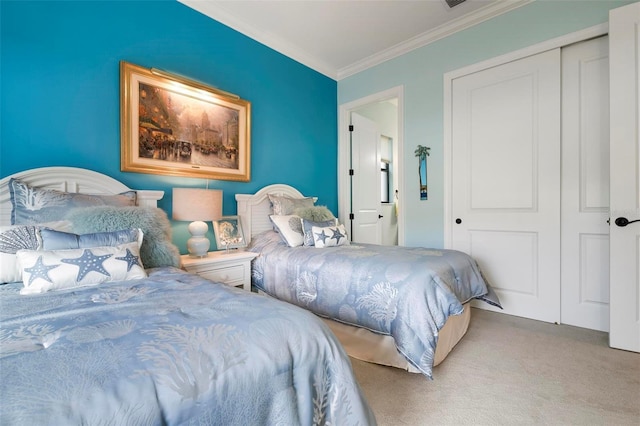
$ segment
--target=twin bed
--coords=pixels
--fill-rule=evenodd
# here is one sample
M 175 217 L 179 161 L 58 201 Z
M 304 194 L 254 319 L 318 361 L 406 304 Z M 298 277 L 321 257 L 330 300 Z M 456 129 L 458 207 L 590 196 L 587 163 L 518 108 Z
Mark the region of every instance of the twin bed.
M 482 276 L 475 261 L 465 254 L 457 251 L 363 244 L 351 244 L 321 248 L 305 245 L 292 247 L 274 230 L 272 200 L 276 198 L 298 200 L 306 198 L 292 186 L 275 184 L 263 188 L 254 194 L 236 194 L 237 210 L 250 245 L 248 249 L 260 254 L 253 262 L 252 283 L 259 291 L 309 310 L 322 317 L 338 338 L 350 356 L 366 361 L 395 367 L 432 377 L 432 369 L 442 361 L 466 332 L 470 319 L 470 301 L 476 298 L 499 307 L 499 300 Z
M 62 220 L 45 225 L 72 232 L 78 223 L 99 229 L 101 235 L 115 229 L 104 229 L 104 212 L 124 212 L 116 223 L 144 226 L 142 247 L 137 240 L 120 245 L 32 251 L 31 233 L 19 226 L 8 227 L 13 212 L 8 188 L 11 177 L 23 183 L 30 207 L 38 204 L 45 187 L 67 194 L 79 193 L 109 195 L 127 193 L 131 190 L 112 178 L 90 171 L 72 168 L 41 168 L 13 175 L 0 181 L 0 225 L 2 229 L 2 271 L 5 281 L 13 273 L 12 256 L 21 260 L 22 281 L 0 283 L 0 424 L 367 424 L 375 424 L 375 418 L 355 380 L 348 357 L 330 330 L 311 313 L 283 302 L 200 278 L 170 265 L 171 251 L 164 257 L 143 248 L 156 229 L 165 228 L 169 220 L 154 207 L 163 194 L 157 191 L 137 191 L 136 206 L 114 208 L 107 206 L 76 208 L 75 220 L 84 212 L 84 222 Z M 108 279 L 117 276 L 116 270 L 127 274 L 134 270 L 145 275 L 122 281 Z M 57 231 L 41 232 L 44 227 L 34 226 L 39 232 L 39 245 Z M 100 279 L 100 285 L 77 285 L 85 279 Z M 145 254 L 154 267 L 140 264 Z M 73 202 L 77 205 L 88 200 L 78 196 Z M 158 241 L 156 245 L 170 247 L 170 241 Z M 94 260 L 98 263 L 82 262 L 77 259 Z

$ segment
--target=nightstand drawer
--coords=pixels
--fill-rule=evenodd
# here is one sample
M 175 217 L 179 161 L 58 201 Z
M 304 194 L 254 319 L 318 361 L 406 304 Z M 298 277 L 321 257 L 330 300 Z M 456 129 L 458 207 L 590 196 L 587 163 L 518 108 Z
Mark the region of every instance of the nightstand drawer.
M 191 273 L 197 274 L 212 281 L 221 282 L 230 286 L 241 287 L 245 290 L 251 291 L 251 261 L 259 255 L 257 253 L 241 251 L 228 252 L 209 252 L 207 256 L 202 258 L 193 258 L 188 255 L 183 255 L 181 258 L 182 267 L 186 270 Z
M 213 281 L 222 282 L 228 285 L 234 286 L 243 284 L 245 279 L 245 272 L 246 268 L 242 265 L 228 267 L 205 271 L 200 271 L 198 274 L 208 279 Z

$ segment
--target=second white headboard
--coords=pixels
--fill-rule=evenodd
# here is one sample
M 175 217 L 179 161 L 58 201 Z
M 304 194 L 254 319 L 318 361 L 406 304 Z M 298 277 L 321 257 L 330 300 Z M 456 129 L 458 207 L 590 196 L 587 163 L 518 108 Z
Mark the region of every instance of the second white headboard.
M 240 218 L 246 241 L 250 242 L 253 236 L 270 229 L 274 229 L 268 216 L 271 214 L 271 206 L 268 194 L 283 195 L 295 198 L 304 197 L 304 195 L 296 189 L 286 184 L 273 184 L 264 187 L 254 194 L 236 194 L 235 196 L 237 203 L 237 213 Z

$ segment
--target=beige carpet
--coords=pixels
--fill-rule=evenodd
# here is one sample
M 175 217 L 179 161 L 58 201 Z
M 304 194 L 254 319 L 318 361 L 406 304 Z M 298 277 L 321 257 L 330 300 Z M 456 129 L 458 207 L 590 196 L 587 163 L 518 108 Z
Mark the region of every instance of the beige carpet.
M 564 325 L 555 325 L 477 309 L 473 309 L 471 322 L 468 332 L 443 363 L 434 369 L 434 380 L 400 370 L 367 363 L 352 359 L 355 374 L 375 414 L 380 425 L 516 425 L 533 424 L 558 425 L 640 425 L 640 354 L 608 348 L 608 334 Z

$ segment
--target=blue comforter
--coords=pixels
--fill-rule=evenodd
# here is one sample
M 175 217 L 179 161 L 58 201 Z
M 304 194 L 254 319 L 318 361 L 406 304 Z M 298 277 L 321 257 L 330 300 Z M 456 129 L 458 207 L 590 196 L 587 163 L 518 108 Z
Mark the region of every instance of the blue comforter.
M 288 247 L 276 232 L 268 231 L 253 238 L 250 250 L 261 254 L 253 261 L 252 282 L 257 288 L 274 297 L 303 307 L 319 315 L 348 324 L 366 328 L 374 332 L 392 336 L 399 351 L 426 376 L 431 378 L 438 333 L 449 316 L 463 313 L 463 304 L 472 299 L 477 298 L 499 306 L 497 297 L 483 278 L 474 259 L 459 251 L 362 244 L 354 244 L 336 247 L 318 248 L 312 246 Z
M 375 419 L 354 378 L 348 356 L 323 323 L 306 311 L 270 298 L 217 284 L 173 268 L 150 269 L 150 278 L 26 296 L 18 294 L 21 283 L 0 285 L 0 425 L 68 424 L 135 425 L 187 424 L 211 425 L 304 424 L 375 424 Z

